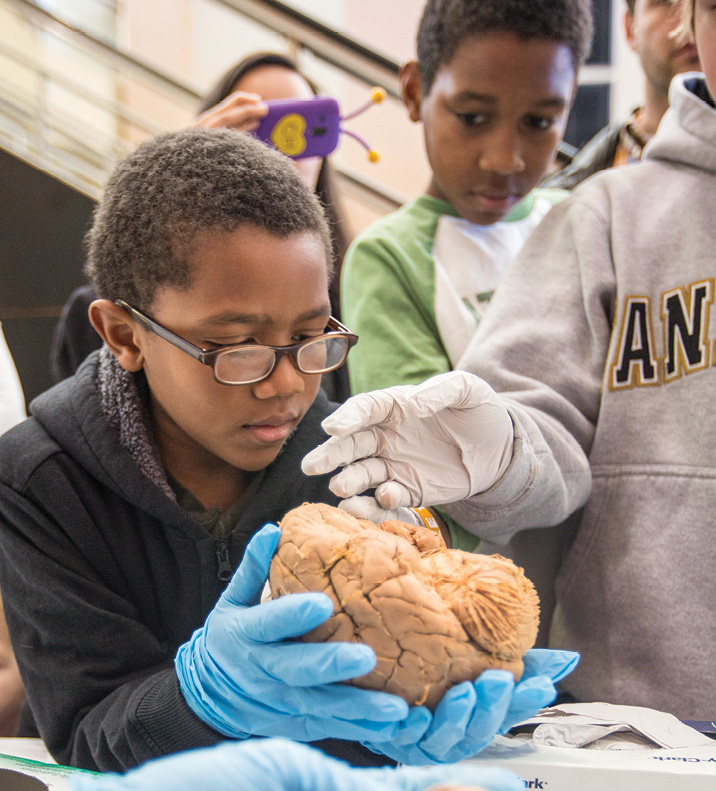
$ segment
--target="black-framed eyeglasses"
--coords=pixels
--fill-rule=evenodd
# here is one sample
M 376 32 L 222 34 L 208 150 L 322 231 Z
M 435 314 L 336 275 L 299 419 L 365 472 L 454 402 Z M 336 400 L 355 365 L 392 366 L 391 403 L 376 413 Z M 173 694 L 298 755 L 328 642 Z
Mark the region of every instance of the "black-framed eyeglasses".
M 253 344 L 227 345 L 207 351 L 181 337 L 122 300 L 116 300 L 115 304 L 121 307 L 148 329 L 201 363 L 212 367 L 215 380 L 224 385 L 244 385 L 257 383 L 269 377 L 283 356 L 290 355 L 297 370 L 304 374 L 322 374 L 335 370 L 345 363 L 350 348 L 358 341 L 358 336 L 333 317 L 328 318 L 327 333 L 285 346 L 272 346 Z

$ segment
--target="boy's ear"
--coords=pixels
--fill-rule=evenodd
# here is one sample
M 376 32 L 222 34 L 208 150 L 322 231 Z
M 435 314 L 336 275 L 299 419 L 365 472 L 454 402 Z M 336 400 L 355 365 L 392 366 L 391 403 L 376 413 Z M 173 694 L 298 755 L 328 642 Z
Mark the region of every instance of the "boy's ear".
M 406 63 L 402 66 L 400 74 L 400 82 L 402 98 L 403 102 L 407 109 L 410 120 L 418 123 L 421 119 L 422 87 L 419 67 L 417 61 L 413 60 Z
M 125 310 L 110 300 L 104 299 L 92 301 L 88 310 L 90 320 L 94 328 L 125 370 L 135 372 L 143 368 L 144 358 L 142 348 L 138 342 L 140 330 L 136 323 Z
M 633 52 L 635 48 L 634 43 L 634 32 L 633 28 L 634 24 L 634 15 L 627 9 L 624 14 L 623 23 L 626 41 Z

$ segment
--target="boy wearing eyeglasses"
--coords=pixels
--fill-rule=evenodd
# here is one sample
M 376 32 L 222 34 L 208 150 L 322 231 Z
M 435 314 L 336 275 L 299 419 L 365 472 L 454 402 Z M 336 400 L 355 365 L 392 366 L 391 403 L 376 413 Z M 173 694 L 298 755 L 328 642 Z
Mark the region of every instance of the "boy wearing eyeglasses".
M 0 587 L 29 705 L 42 738 L 59 763 L 100 770 L 124 770 L 161 755 L 249 736 L 281 736 L 312 743 L 357 765 L 453 761 L 478 751 L 497 732 L 549 702 L 555 694 L 552 682 L 575 658 L 538 655 L 526 660 L 527 672 L 519 684 L 502 671 L 491 671 L 454 693 L 438 713 L 408 705 L 397 697 L 338 683 L 372 671 L 376 654 L 364 644 L 296 642 L 331 615 L 333 606 L 325 595 L 311 592 L 259 604 L 280 531 L 274 524 L 290 509 L 306 501 L 338 502 L 327 486 L 327 477 L 307 478 L 300 471 L 301 458 L 325 438 L 319 423 L 332 409 L 319 387 L 322 373 L 340 367 L 356 337 L 330 317 L 328 291 L 331 243 L 319 202 L 282 155 L 237 132 L 198 129 L 164 135 L 145 144 L 119 164 L 108 183 L 88 237 L 89 275 L 101 298 L 91 304 L 90 319 L 105 343 L 72 377 L 33 401 L 31 418 L 0 441 Z

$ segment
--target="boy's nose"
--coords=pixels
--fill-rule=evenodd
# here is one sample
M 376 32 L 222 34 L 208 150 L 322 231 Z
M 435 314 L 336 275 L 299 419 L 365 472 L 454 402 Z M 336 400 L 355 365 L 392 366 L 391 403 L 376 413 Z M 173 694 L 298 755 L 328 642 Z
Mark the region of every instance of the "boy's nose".
M 303 376 L 297 369 L 292 355 L 286 354 L 279 361 L 270 376 L 254 385 L 254 392 L 257 398 L 262 399 L 277 397 L 285 397 L 298 394 L 303 392 L 305 384 Z
M 518 135 L 498 129 L 488 139 L 484 140 L 479 159 L 480 169 L 497 173 L 501 175 L 508 175 L 521 172 L 526 168 Z

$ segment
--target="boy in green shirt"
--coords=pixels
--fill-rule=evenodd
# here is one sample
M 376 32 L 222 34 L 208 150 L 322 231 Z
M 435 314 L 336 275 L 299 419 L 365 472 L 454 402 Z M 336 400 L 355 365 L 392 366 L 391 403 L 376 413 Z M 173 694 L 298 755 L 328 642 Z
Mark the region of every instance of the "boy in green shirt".
M 567 120 L 576 85 L 577 72 L 586 57 L 591 36 L 591 10 L 588 0 L 545 0 L 529 3 L 518 0 L 427 0 L 418 32 L 418 59 L 403 66 L 401 82 L 404 102 L 412 122 L 423 122 L 426 150 L 433 174 L 425 194 L 370 226 L 350 247 L 343 268 L 341 290 L 342 311 L 346 321 L 361 337 L 361 344 L 352 353 L 348 371 L 353 394 L 398 384 L 415 384 L 456 367 L 504 271 L 533 228 L 564 193 L 554 190 L 535 190 L 553 160 Z

